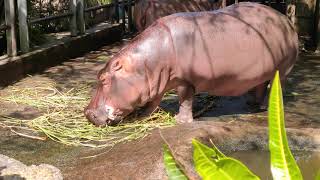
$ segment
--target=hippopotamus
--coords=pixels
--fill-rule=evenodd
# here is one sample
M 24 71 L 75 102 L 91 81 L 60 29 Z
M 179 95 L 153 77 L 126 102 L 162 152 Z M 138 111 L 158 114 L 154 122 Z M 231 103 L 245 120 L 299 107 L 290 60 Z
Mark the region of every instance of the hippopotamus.
M 98 82 L 96 91 L 90 103 L 85 109 L 86 118 L 96 125 L 111 125 L 116 124 L 138 107 L 145 107 L 147 112 L 152 112 L 159 104 L 165 92 L 174 89 L 179 97 L 179 111 L 175 117 L 178 123 L 189 123 L 193 121 L 192 106 L 194 93 L 205 92 L 217 96 L 239 96 L 251 91 L 255 92 L 256 101 L 261 104 L 265 101 L 268 83 L 273 79 L 275 73 L 278 69 L 282 85 L 296 62 L 298 51 L 298 37 L 293 26 L 286 16 L 267 6 L 256 3 L 245 2 L 225 7 L 215 11 L 178 13 L 161 18 L 136 37 L 113 57 L 98 74 Z
M 140 32 L 145 29 L 158 19 L 165 16 L 180 12 L 193 12 L 206 11 L 215 10 L 221 8 L 222 0 L 137 0 L 135 4 L 133 14 L 133 18 L 136 29 Z

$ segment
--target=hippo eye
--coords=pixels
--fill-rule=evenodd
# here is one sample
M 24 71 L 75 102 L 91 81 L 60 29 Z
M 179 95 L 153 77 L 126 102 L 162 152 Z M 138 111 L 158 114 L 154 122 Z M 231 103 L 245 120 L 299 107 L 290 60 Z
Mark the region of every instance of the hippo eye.
M 118 61 L 113 64 L 111 69 L 114 71 L 116 71 L 122 68 L 122 64 Z

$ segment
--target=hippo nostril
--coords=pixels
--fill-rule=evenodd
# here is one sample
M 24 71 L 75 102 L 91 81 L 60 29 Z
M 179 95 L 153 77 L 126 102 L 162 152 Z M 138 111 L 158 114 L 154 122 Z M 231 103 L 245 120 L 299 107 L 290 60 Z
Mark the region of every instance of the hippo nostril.
M 94 120 L 98 117 L 97 116 L 92 110 L 87 110 L 86 109 L 85 114 L 88 119 Z
M 94 119 L 97 119 L 97 117 L 95 113 L 91 113 L 91 117 Z

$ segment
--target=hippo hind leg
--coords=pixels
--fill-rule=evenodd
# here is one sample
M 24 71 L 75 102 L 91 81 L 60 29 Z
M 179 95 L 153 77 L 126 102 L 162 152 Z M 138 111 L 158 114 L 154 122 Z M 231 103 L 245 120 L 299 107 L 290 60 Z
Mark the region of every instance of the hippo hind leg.
M 265 110 L 267 109 L 268 97 L 267 87 L 268 87 L 270 81 L 267 81 L 255 87 L 248 93 L 250 98 L 247 102 L 248 105 L 255 109 L 261 110 Z
M 255 108 L 258 107 L 260 111 L 263 110 L 267 110 L 268 106 L 269 94 L 271 89 L 271 85 L 273 80 L 269 80 L 259 85 L 258 85 L 248 92 L 249 96 L 250 99 L 247 102 L 248 105 Z M 280 71 L 280 81 L 282 89 L 283 95 L 285 92 L 285 83 L 287 79 L 287 75 L 289 71 L 293 68 L 291 66 L 290 69 L 286 71 Z M 270 83 L 270 87 L 268 90 L 268 86 Z
M 188 123 L 193 122 L 192 108 L 193 98 L 195 92 L 194 88 L 190 85 L 186 84 L 184 84 L 177 87 L 176 90 L 179 97 L 179 104 L 180 102 L 179 110 L 178 114 L 175 117 L 178 123 Z
M 261 104 L 260 102 L 260 109 L 265 110 L 267 110 L 268 106 L 269 95 L 271 90 L 271 86 L 273 81 L 271 81 L 268 83 L 266 87 L 268 86 L 268 84 L 270 84 L 270 88 L 268 89 L 266 88 L 266 94 L 263 101 L 262 102 Z M 285 93 L 285 84 L 287 77 L 286 75 L 280 75 L 280 80 L 282 92 L 283 96 Z

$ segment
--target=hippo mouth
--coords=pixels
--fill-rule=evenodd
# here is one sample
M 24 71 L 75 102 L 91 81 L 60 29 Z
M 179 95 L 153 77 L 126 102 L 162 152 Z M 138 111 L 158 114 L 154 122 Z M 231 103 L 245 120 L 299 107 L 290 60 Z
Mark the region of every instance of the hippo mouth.
M 123 120 L 123 116 L 118 115 L 114 114 L 113 113 L 109 111 L 105 111 L 101 109 L 85 109 L 85 115 L 88 120 L 96 126 L 98 127 L 105 126 L 114 126 L 118 124 Z
M 120 118 L 115 118 L 113 119 L 107 118 L 106 123 L 106 125 L 110 126 L 114 126 L 120 123 L 123 119 L 123 117 L 118 117 Z

